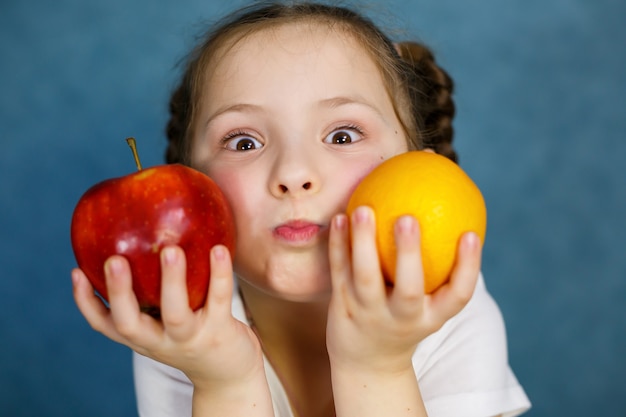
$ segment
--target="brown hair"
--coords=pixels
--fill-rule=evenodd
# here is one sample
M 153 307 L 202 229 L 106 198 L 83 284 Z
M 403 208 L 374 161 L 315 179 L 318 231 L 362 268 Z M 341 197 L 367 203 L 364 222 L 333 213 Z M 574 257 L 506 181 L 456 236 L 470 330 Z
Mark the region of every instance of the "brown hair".
M 295 4 L 267 3 L 258 4 L 242 9 L 224 20 L 221 25 L 209 32 L 188 57 L 181 81 L 171 97 L 169 106 L 170 118 L 166 130 L 168 145 L 165 156 L 168 163 L 190 164 L 189 148 L 193 133 L 192 129 L 197 109 L 200 105 L 205 75 L 218 51 L 260 30 L 296 21 L 302 21 L 324 24 L 333 29 L 339 29 L 351 36 L 364 47 L 378 67 L 411 149 L 430 148 L 456 161 L 456 154 L 452 146 L 453 131 L 451 122 L 454 115 L 454 106 L 451 96 L 453 84 L 447 73 L 437 65 L 431 52 L 426 46 L 413 42 L 393 43 L 372 21 L 353 11 L 343 7 L 304 2 Z

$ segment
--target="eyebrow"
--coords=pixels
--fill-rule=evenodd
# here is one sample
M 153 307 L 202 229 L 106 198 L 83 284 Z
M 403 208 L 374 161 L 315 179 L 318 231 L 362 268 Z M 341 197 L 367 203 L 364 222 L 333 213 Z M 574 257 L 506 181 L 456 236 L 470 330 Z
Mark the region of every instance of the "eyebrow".
M 353 96 L 340 96 L 324 99 L 319 102 L 320 106 L 325 107 L 331 108 L 331 109 L 346 105 L 350 105 L 354 104 L 364 106 L 368 108 L 382 118 L 384 118 L 379 108 L 375 106 L 358 94 Z
M 262 110 L 262 107 L 258 105 L 246 103 L 236 103 L 238 104 L 227 105 L 222 107 L 218 109 L 212 114 L 208 118 L 205 123 L 205 126 L 208 126 L 213 120 L 217 118 L 223 114 L 231 112 L 238 112 L 242 113 L 259 112 Z
M 339 96 L 323 99 L 318 102 L 318 107 L 334 109 L 346 105 L 359 105 L 367 108 L 377 114 L 380 118 L 384 120 L 384 117 L 381 111 L 375 106 L 359 95 L 352 96 Z M 238 104 L 227 105 L 218 109 L 212 114 L 208 118 L 205 123 L 206 127 L 215 119 L 224 114 L 232 112 L 246 113 L 263 112 L 263 107 L 259 105 L 248 103 L 236 103 Z

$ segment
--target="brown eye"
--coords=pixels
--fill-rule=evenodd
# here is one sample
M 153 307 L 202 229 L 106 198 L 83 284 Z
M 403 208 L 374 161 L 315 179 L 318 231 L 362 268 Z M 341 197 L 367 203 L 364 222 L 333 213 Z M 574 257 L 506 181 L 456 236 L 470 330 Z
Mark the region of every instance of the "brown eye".
M 263 143 L 249 135 L 244 132 L 234 132 L 226 137 L 223 141 L 225 148 L 232 151 L 240 151 L 242 152 L 255 150 L 263 147 Z
M 332 137 L 332 140 L 331 140 L 333 144 L 343 144 L 352 142 L 352 138 L 351 137 L 347 132 L 343 131 L 338 131 L 340 132 L 336 132 Z
M 356 126 L 348 126 L 342 127 L 331 132 L 324 140 L 325 143 L 336 145 L 344 145 L 349 144 L 360 141 L 363 137 L 363 133 L 361 129 Z
M 236 145 L 236 149 L 239 151 L 246 151 L 254 149 L 256 149 L 256 145 L 255 145 L 254 141 L 248 138 L 247 138 L 237 141 Z

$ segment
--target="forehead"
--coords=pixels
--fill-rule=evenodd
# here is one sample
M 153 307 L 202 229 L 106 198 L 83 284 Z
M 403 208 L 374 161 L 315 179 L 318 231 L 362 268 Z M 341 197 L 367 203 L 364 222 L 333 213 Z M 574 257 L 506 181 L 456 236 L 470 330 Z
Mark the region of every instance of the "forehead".
M 371 82 L 382 85 L 382 76 L 376 61 L 369 52 L 348 29 L 339 25 L 321 22 L 295 21 L 297 22 L 281 23 L 236 33 L 217 50 L 211 60 L 212 64 L 206 67 L 205 78 L 206 83 L 219 82 L 243 75 L 252 76 L 260 73 L 266 65 L 272 65 L 277 77 L 282 73 L 297 73 L 305 68 L 312 69 L 357 72 L 362 76 L 365 72 L 371 78 Z M 278 60 L 283 66 L 276 66 Z

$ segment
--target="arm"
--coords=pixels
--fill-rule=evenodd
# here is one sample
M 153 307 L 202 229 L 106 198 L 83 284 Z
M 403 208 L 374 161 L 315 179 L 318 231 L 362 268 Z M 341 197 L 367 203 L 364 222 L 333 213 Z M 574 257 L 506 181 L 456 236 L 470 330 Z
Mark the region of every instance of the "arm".
M 336 416 L 348 416 L 427 416 L 413 369 L 409 368 L 401 372 L 385 374 L 381 372 L 360 372 L 334 367 L 332 376 L 333 388 L 335 398 Z
M 258 340 L 250 328 L 233 317 L 231 311 L 231 300 L 233 289 L 232 267 L 228 251 L 223 246 L 217 246 L 211 250 L 211 277 L 207 301 L 204 307 L 194 312 L 189 309 L 185 279 L 186 266 L 184 252 L 178 247 L 167 247 L 162 252 L 162 292 L 161 309 L 162 317 L 160 321 L 140 312 L 137 300 L 132 290 L 132 279 L 128 262 L 121 256 L 111 257 L 105 264 L 110 309 L 106 307 L 95 294 L 83 272 L 76 268 L 72 273 L 75 299 L 79 309 L 93 328 L 113 340 L 129 347 L 140 354 L 178 369 L 185 373 L 194 385 L 193 416 L 215 415 L 273 416 L 273 409 L 264 370 L 261 347 Z
M 378 262 L 373 213 L 368 209 L 356 209 L 352 219 L 350 239 L 346 218 L 341 215 L 334 220 L 330 241 L 330 253 L 333 294 L 329 314 L 327 337 L 336 410 L 339 417 L 356 416 L 362 417 L 383 415 L 406 416 L 427 416 L 412 364 L 412 356 L 418 343 L 437 330 L 450 318 L 459 312 L 471 298 L 480 269 L 480 247 L 474 235 L 465 235 L 459 247 L 457 264 L 448 283 L 431 295 L 424 295 L 418 224 L 413 218 L 405 217 L 396 224 L 396 239 L 398 258 L 396 282 L 393 289 L 386 289 Z
M 210 384 L 206 386 L 195 386 L 194 391 L 192 405 L 193 413 L 193 417 L 210 416 L 274 416 L 273 411 L 270 394 L 264 372 L 262 369 L 251 374 L 249 378 L 244 381 L 239 381 L 230 385 L 220 385 Z

